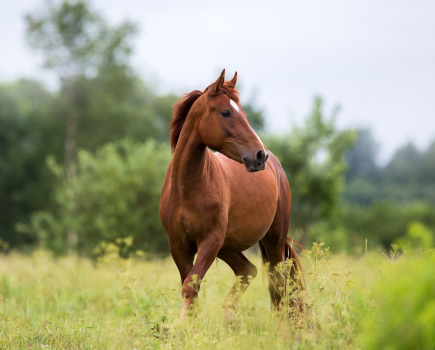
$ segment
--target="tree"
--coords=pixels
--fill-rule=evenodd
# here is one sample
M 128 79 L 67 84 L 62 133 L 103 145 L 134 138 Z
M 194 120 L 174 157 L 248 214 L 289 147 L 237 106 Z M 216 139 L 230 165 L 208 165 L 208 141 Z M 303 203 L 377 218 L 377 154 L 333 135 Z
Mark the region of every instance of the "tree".
M 127 39 L 136 31 L 133 24 L 126 22 L 115 28 L 110 28 L 102 18 L 92 11 L 88 3 L 84 0 L 65 0 L 55 5 L 51 2 L 47 2 L 40 14 L 30 14 L 26 15 L 28 41 L 33 48 L 42 52 L 44 56 L 44 67 L 53 70 L 57 75 L 66 97 L 65 130 L 64 153 L 65 173 L 68 181 L 72 181 L 76 175 L 74 164 L 75 160 L 79 102 L 79 92 L 78 81 L 84 76 L 95 75 L 102 72 L 109 73 L 113 70 L 125 69 L 131 50 Z M 72 231 L 68 233 L 72 245 L 77 240 L 76 233 Z
M 357 130 L 357 136 L 356 141 L 352 148 L 347 152 L 345 158 L 348 165 L 348 169 L 345 176 L 346 180 L 346 186 L 341 196 L 346 203 L 357 203 L 367 205 L 372 204 L 374 200 L 378 198 L 382 192 L 380 189 L 382 176 L 382 169 L 377 165 L 376 161 L 379 150 L 379 145 L 374 139 L 369 128 Z
M 434 187 L 435 183 L 435 141 L 433 141 L 426 151 L 423 154 L 421 158 L 421 170 L 419 178 L 422 182 L 433 187 Z
M 111 28 L 99 15 L 92 11 L 87 1 L 83 0 L 65 0 L 55 5 L 48 1 L 39 14 L 30 14 L 26 15 L 28 41 L 34 49 L 42 52 L 44 59 L 44 67 L 55 72 L 60 81 L 62 89 L 66 92 L 67 102 L 67 112 L 65 116 L 65 141 L 64 150 L 65 172 L 67 179 L 71 180 L 75 177 L 74 162 L 76 150 L 76 140 L 78 117 L 78 81 L 81 76 L 95 75 L 102 71 L 107 72 L 119 69 L 125 69 L 131 50 L 128 39 L 135 31 L 135 26 L 127 21 L 118 27 Z
M 279 159 L 287 175 L 292 191 L 292 205 L 291 226 L 298 231 L 302 241 L 307 241 L 310 226 L 317 221 L 331 218 L 340 201 L 340 195 L 343 185 L 346 168 L 345 155 L 355 140 L 355 132 L 351 130 L 338 131 L 335 125 L 335 118 L 339 110 L 338 108 L 333 110 L 331 118 L 327 119 L 324 114 L 322 108 L 323 103 L 321 97 L 315 97 L 311 114 L 307 118 L 303 127 L 293 126 L 291 132 L 283 136 L 270 136 L 265 139 L 265 144 Z
M 37 240 L 50 249 L 58 253 L 66 252 L 68 245 L 66 233 L 72 228 L 77 234 L 77 250 L 82 254 L 92 255 L 93 250 L 103 241 L 115 242 L 119 238 L 133 237 L 135 246 L 151 253 L 167 253 L 167 238 L 160 221 L 159 213 L 160 193 L 166 171 L 171 158 L 170 148 L 168 144 L 156 143 L 153 139 L 141 144 L 126 139 L 116 142 L 107 144 L 94 153 L 83 150 L 79 150 L 77 164 L 78 174 L 72 181 L 66 181 L 63 175 L 63 169 L 51 161 L 51 167 L 57 178 L 54 198 L 57 210 L 36 212 L 32 216 L 29 224 L 18 225 L 19 231 Z
M 383 167 L 377 166 L 375 159 L 378 147 L 374 141 L 368 129 L 359 130 L 358 139 L 354 147 L 347 153 L 346 158 L 349 165 L 349 169 L 346 175 L 346 187 L 341 197 L 347 204 L 356 203 L 367 206 L 372 204 L 378 200 L 387 200 L 404 203 L 417 200 L 431 202 L 435 200 L 435 179 L 433 175 L 435 171 L 435 142 L 424 152 L 420 152 L 411 142 L 397 149 L 387 165 Z
M 0 84 L 0 238 L 14 247 L 35 243 L 31 237 L 20 235 L 15 232 L 14 227 L 17 222 L 26 220 L 31 212 L 44 209 L 49 209 L 51 205 L 50 191 L 53 181 L 53 176 L 45 166 L 45 158 L 49 152 L 57 157 L 57 150 L 62 147 L 58 141 L 59 127 L 58 120 L 54 117 L 53 108 L 54 102 L 52 94 L 39 83 L 31 80 L 20 80 L 14 83 Z
M 420 169 L 421 165 L 421 152 L 411 143 L 409 143 L 403 147 L 399 148 L 395 153 L 390 161 L 387 165 L 384 171 L 386 179 L 401 185 L 405 185 L 414 182 L 414 183 L 418 181 L 418 173 Z
M 264 112 L 260 109 L 255 108 L 252 101 L 250 103 L 246 104 L 243 105 L 243 109 L 250 124 L 253 129 L 258 132 L 260 131 L 264 131 L 265 125 L 265 119 L 263 113 Z
M 375 141 L 369 128 L 357 130 L 357 134 L 356 141 L 352 148 L 347 152 L 345 158 L 348 165 L 348 169 L 346 173 L 346 180 L 350 181 L 358 177 L 367 177 L 375 181 L 379 179 L 379 175 L 380 169 L 376 162 L 380 147 L 379 144 Z

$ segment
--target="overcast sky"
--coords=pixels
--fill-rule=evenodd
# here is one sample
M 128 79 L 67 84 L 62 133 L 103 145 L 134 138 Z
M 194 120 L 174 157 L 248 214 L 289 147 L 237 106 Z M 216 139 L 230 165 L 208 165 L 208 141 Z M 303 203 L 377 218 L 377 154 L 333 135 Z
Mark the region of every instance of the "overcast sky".
M 270 130 L 280 132 L 290 129 L 292 122 L 300 122 L 308 114 L 314 94 L 324 96 L 328 112 L 337 102 L 343 107 L 337 123 L 342 127 L 371 127 L 375 137 L 382 145 L 380 161 L 385 162 L 398 147 L 409 141 L 413 142 L 421 149 L 425 149 L 435 137 L 435 1 L 370 0 L 358 1 L 341 0 L 255 1 L 187 1 L 95 0 L 92 5 L 114 24 L 128 18 L 139 25 L 140 32 L 135 40 L 134 67 L 144 79 L 157 81 L 159 92 L 184 92 L 205 87 L 217 78 L 223 67 L 230 78 L 237 69 L 242 89 L 242 102 L 256 96 L 256 105 L 264 109 Z M 11 80 L 21 76 L 32 77 L 50 81 L 50 77 L 39 68 L 41 62 L 28 48 L 25 41 L 23 14 L 37 8 L 44 0 L 13 0 L 0 3 L 0 81 Z

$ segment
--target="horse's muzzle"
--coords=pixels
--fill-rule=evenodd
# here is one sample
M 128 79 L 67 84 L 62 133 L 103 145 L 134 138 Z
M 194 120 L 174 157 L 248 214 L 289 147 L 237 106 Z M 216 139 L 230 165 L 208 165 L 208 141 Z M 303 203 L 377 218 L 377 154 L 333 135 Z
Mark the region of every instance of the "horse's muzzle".
M 262 150 L 257 153 L 256 158 L 257 159 L 250 159 L 246 157 L 243 158 L 243 162 L 247 171 L 250 172 L 257 172 L 265 169 L 266 165 L 266 161 L 269 155 L 265 155 L 265 154 Z

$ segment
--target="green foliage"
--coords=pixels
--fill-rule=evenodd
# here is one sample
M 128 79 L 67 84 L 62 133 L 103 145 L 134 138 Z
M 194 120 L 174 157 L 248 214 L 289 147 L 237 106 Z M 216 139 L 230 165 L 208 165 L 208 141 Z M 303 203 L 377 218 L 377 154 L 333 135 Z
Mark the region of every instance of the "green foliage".
M 37 242 L 43 242 L 56 252 L 66 251 L 65 230 L 74 233 L 76 229 L 66 229 L 74 222 L 72 210 L 67 215 L 59 201 L 59 187 L 53 197 L 56 182 L 46 163 L 47 156 L 56 164 L 71 164 L 58 174 L 68 174 L 68 169 L 76 169 L 84 174 L 80 164 L 76 165 L 76 149 L 97 153 L 105 144 L 116 142 L 127 137 L 136 142 L 144 142 L 151 139 L 161 142 L 167 142 L 169 134 L 168 126 L 172 113 L 171 105 L 178 99 L 175 95 L 157 96 L 153 89 L 135 76 L 129 61 L 132 50 L 131 39 L 137 30 L 131 22 L 125 22 L 117 26 L 111 26 L 85 0 L 50 1 L 26 17 L 28 42 L 43 56 L 45 67 L 55 72 L 60 80 L 60 89 L 54 92 L 47 91 L 39 82 L 24 80 L 0 85 L 0 239 L 16 247 L 32 246 Z M 294 126 L 290 132 L 282 136 L 262 135 L 266 145 L 281 161 L 292 189 L 292 236 L 306 244 L 308 240 L 328 241 L 333 249 L 352 251 L 359 248 L 367 237 L 370 248 L 379 245 L 386 248 L 405 234 L 412 220 L 424 224 L 430 232 L 435 230 L 435 217 L 433 203 L 435 199 L 435 142 L 423 153 L 410 144 L 399 149 L 386 167 L 379 167 L 376 162 L 379 147 L 368 129 L 360 130 L 354 146 L 355 134 L 352 130 L 337 130 L 334 119 L 339 109 L 334 110 L 330 118 L 325 117 L 321 98 L 316 97 L 310 114 L 302 126 Z M 88 218 L 81 223 L 73 223 L 85 233 L 85 242 L 113 239 L 118 233 L 103 233 L 103 228 L 111 230 L 110 221 L 90 233 L 83 227 L 97 225 Z M 254 129 L 264 133 L 265 121 L 262 111 L 252 103 L 243 104 L 247 117 Z M 147 216 L 153 231 L 159 226 L 158 211 L 155 207 Z M 109 214 L 109 202 L 99 203 L 102 212 Z M 90 212 L 97 213 L 97 208 L 88 208 Z M 62 223 L 60 217 L 69 219 Z M 86 244 L 86 252 L 92 249 Z M 117 196 L 113 191 L 111 200 Z
M 396 243 L 402 248 L 406 245 L 410 250 L 418 244 L 422 248 L 435 238 L 430 228 L 435 226 L 435 206 L 427 203 L 411 203 L 401 204 L 390 201 L 379 201 L 370 206 L 354 205 L 348 204 L 340 208 L 330 220 L 318 222 L 312 228 L 310 232 L 310 240 L 317 241 L 328 241 L 331 248 L 335 251 L 345 251 L 355 254 L 362 254 L 364 243 L 367 238 L 369 249 L 383 248 L 388 249 L 392 243 Z M 413 232 L 410 237 L 411 227 Z M 411 240 L 416 242 L 411 244 Z M 404 237 L 407 237 L 403 242 Z
M 435 237 L 435 233 L 423 224 L 418 222 L 411 222 L 408 227 L 408 229 L 405 236 L 397 238 L 395 244 L 402 248 L 413 249 L 411 250 L 420 249 L 428 249 L 434 247 Z
M 426 184 L 432 183 L 430 184 L 434 185 L 435 183 L 435 176 L 434 178 L 435 170 L 435 141 L 433 142 L 432 142 L 428 149 L 422 154 L 421 159 L 421 166 L 420 171 L 419 180 Z
M 74 230 L 78 237 L 77 252 L 89 254 L 103 241 L 114 242 L 121 237 L 134 237 L 135 247 L 158 253 L 167 251 L 167 239 L 159 219 L 159 207 L 160 193 L 165 173 L 171 157 L 169 147 L 165 144 L 158 145 L 152 139 L 143 144 L 138 144 L 128 140 L 106 145 L 94 155 L 84 150 L 79 152 L 77 164 L 77 177 L 71 182 L 63 181 L 63 172 L 59 166 L 52 164 L 52 168 L 56 174 L 60 183 L 56 189 L 55 198 L 57 209 L 54 213 L 40 212 L 33 215 L 29 225 L 19 225 L 19 230 L 35 237 L 48 248 L 58 252 L 64 252 L 67 248 L 67 236 L 70 229 Z
M 292 189 L 292 208 L 291 225 L 302 232 L 303 239 L 307 239 L 309 227 L 317 221 L 331 218 L 334 212 L 338 207 L 346 169 L 345 154 L 354 142 L 354 132 L 350 130 L 338 131 L 335 125 L 335 119 L 338 109 L 334 110 L 331 118 L 327 119 L 324 115 L 322 108 L 323 103 L 321 97 L 316 97 L 314 101 L 313 110 L 306 120 L 304 127 L 294 126 L 291 132 L 283 136 L 269 136 L 265 138 L 265 144 L 279 159 L 285 171 Z
M 348 205 L 343 207 L 339 218 L 337 218 L 338 225 L 345 228 L 347 232 L 351 246 L 362 246 L 366 237 L 370 248 L 374 248 L 377 246 L 382 246 L 386 249 L 397 239 L 406 235 L 407 229 L 412 222 L 419 222 L 429 227 L 435 227 L 435 206 L 430 204 L 418 203 L 399 204 L 389 201 L 379 201 L 368 207 L 356 205 Z
M 10 243 L 14 246 L 35 243 L 31 237 L 19 235 L 14 231 L 14 224 L 19 221 L 26 220 L 30 213 L 38 210 L 51 208 L 50 191 L 53 181 L 53 176 L 45 166 L 45 159 L 48 153 L 57 157 L 63 142 L 56 136 L 58 121 L 55 115 L 55 106 L 53 97 L 40 83 L 29 80 L 20 80 L 13 83 L 0 85 L 0 238 Z
M 60 79 L 60 90 L 52 92 L 48 91 L 38 82 L 25 80 L 0 85 L 0 238 L 16 247 L 22 248 L 33 245 L 40 240 L 47 241 L 48 227 L 52 227 L 54 218 L 50 213 L 56 209 L 56 203 L 52 200 L 55 182 L 52 173 L 46 164 L 47 157 L 51 157 L 57 164 L 70 164 L 70 169 L 74 169 L 76 148 L 95 152 L 108 142 L 112 142 L 128 137 L 133 140 L 143 142 L 151 138 L 165 142 L 169 136 L 168 124 L 172 114 L 171 105 L 177 100 L 174 95 L 158 96 L 139 79 L 135 77 L 129 64 L 131 49 L 130 39 L 136 30 L 129 21 L 113 28 L 93 10 L 87 1 L 55 1 L 47 3 L 26 17 L 28 40 L 32 47 L 42 53 L 46 67 L 54 71 Z M 15 226 L 18 222 L 26 224 L 32 212 L 40 212 L 32 218 L 32 226 L 38 227 L 38 235 L 22 229 L 22 225 Z M 59 251 L 64 244 L 59 236 L 48 239 L 54 250 Z M 71 145 L 67 153 L 66 144 Z
M 385 167 L 381 167 L 376 164 L 376 160 L 379 147 L 373 138 L 369 129 L 358 130 L 357 142 L 345 156 L 350 168 L 346 174 L 346 186 L 341 196 L 345 203 L 357 204 L 368 206 L 379 200 L 389 200 L 402 203 L 417 201 L 426 201 L 432 204 L 435 200 L 435 179 L 434 175 L 435 153 L 435 142 L 425 152 L 421 152 L 412 144 L 408 144 L 398 149 Z
M 390 161 L 387 165 L 385 169 L 386 175 L 387 178 L 399 184 L 404 184 L 418 180 L 418 172 L 414 170 L 419 168 L 421 164 L 421 155 L 414 145 L 410 143 L 399 149 L 398 149 Z
M 348 165 L 348 169 L 346 173 L 346 180 L 349 181 L 355 178 L 362 177 L 370 179 L 371 181 L 375 181 L 378 179 L 380 170 L 377 164 L 377 158 L 380 147 L 373 137 L 370 129 L 366 128 L 357 130 L 357 134 L 356 141 L 349 151 L 347 152 L 345 157 Z
M 367 315 L 364 322 L 366 349 L 435 349 L 435 301 L 434 296 L 435 276 L 433 269 L 435 258 L 432 256 L 428 258 L 412 261 L 403 259 L 389 268 L 385 272 L 381 281 L 375 286 L 373 294 L 373 308 Z
M 77 145 L 77 132 L 79 121 L 84 118 L 80 114 L 81 105 L 80 96 L 80 82 L 83 78 L 98 75 L 124 78 L 130 71 L 128 61 L 131 51 L 131 46 L 128 41 L 135 29 L 133 24 L 126 22 L 117 27 L 111 27 L 95 12 L 91 8 L 88 2 L 84 0 L 64 0 L 57 3 L 47 2 L 40 12 L 26 15 L 27 29 L 27 38 L 31 46 L 42 53 L 44 57 L 44 67 L 53 70 L 59 78 L 64 97 L 65 111 L 62 115 L 65 120 L 64 153 L 65 175 L 68 180 L 72 180 L 76 175 L 74 169 Z
M 79 75 L 94 74 L 102 68 L 110 66 L 124 66 L 131 52 L 131 46 L 127 40 L 135 33 L 135 26 L 129 22 L 122 23 L 119 27 L 111 28 L 106 23 L 97 13 L 92 10 L 87 0 L 63 0 L 59 2 L 49 2 L 39 11 L 29 14 L 25 17 L 27 26 L 27 38 L 29 43 L 33 48 L 42 52 L 44 56 L 44 67 L 54 70 L 63 79 L 70 79 Z
M 251 102 L 252 103 L 243 104 L 243 109 L 248 120 L 251 126 L 255 131 L 260 132 L 258 131 L 263 131 L 265 127 L 265 119 L 263 113 L 263 111 L 254 107 L 253 103 Z
M 55 182 L 51 171 L 47 166 L 46 160 L 50 155 L 59 165 L 64 162 L 63 148 L 65 123 L 58 115 L 67 113 L 64 91 L 56 92 L 49 92 L 40 84 L 33 81 L 21 80 L 14 83 L 0 85 L 0 238 L 17 247 L 32 245 L 39 239 L 34 235 L 29 235 L 23 231 L 18 232 L 13 228 L 17 222 L 26 222 L 33 211 L 53 211 L 56 205 L 52 200 Z M 176 99 L 174 95 L 156 96 L 140 80 L 122 76 L 113 77 L 100 75 L 92 79 L 83 78 L 76 83 L 80 85 L 79 123 L 77 133 L 77 145 L 84 150 L 96 151 L 108 142 L 119 140 L 127 136 L 136 141 L 143 141 L 153 138 L 160 141 L 167 140 L 169 134 L 168 125 L 172 112 L 171 106 Z M 56 246 L 61 243 L 52 243 Z
M 346 227 L 344 227 L 341 225 L 336 225 L 332 219 L 328 221 L 321 221 L 314 224 L 311 228 L 309 237 L 311 241 L 315 242 L 319 242 L 328 241 L 329 248 L 334 251 L 341 252 L 343 251 L 352 252 L 353 242 L 350 234 Z M 359 240 L 358 244 L 362 244 Z
M 101 74 L 92 79 L 82 77 L 76 82 L 78 93 L 78 114 L 79 122 L 77 128 L 77 146 L 82 149 L 95 151 L 108 142 L 112 142 L 127 137 L 142 142 L 148 139 L 152 138 L 158 141 L 167 141 L 169 137 L 169 122 L 172 116 L 172 105 L 177 99 L 175 95 L 158 96 L 146 85 L 140 79 L 120 74 L 112 75 Z
M 121 263 L 121 258 L 131 258 L 137 260 L 142 260 L 150 255 L 139 249 L 135 251 L 132 250 L 134 240 L 135 239 L 131 236 L 123 238 L 118 238 L 113 242 L 104 241 L 100 242 L 98 246 L 94 249 L 93 253 L 97 256 L 97 261 L 101 264 L 117 264 Z

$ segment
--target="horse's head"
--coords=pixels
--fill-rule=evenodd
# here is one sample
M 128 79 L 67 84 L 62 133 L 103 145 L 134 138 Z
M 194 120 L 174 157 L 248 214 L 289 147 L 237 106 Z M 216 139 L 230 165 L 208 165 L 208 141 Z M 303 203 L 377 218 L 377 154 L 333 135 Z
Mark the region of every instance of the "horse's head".
M 217 151 L 236 161 L 244 164 L 248 172 L 256 172 L 265 169 L 266 163 L 268 156 L 268 151 L 250 125 L 238 101 L 238 93 L 236 89 L 237 77 L 237 71 L 231 81 L 225 81 L 225 70 L 223 70 L 217 81 L 208 87 L 203 95 L 195 104 L 200 116 L 197 120 L 196 129 L 205 145 L 212 149 Z

